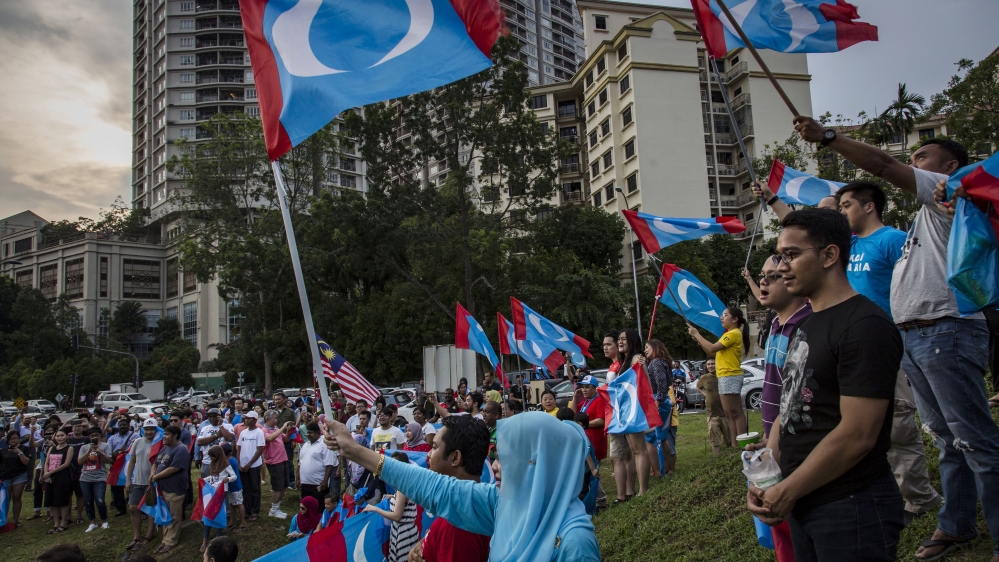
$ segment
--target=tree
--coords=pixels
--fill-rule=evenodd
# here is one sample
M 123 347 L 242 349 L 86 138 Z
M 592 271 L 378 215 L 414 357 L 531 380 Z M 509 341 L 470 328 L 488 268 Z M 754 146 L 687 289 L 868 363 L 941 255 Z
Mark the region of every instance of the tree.
M 908 92 L 906 84 L 899 82 L 897 96 L 881 115 L 880 120 L 886 124 L 882 129 L 899 136 L 903 139 L 907 139 L 909 134 L 914 130 L 916 119 L 920 116 L 925 104 L 925 98 L 921 95 Z
M 132 238 L 144 236 L 148 233 L 147 223 L 150 216 L 150 210 L 146 208 L 133 209 L 119 195 L 107 210 L 101 209 L 98 220 L 80 216 L 77 221 L 62 220 L 48 224 L 42 230 L 43 235 L 47 240 L 58 239 L 78 233 L 94 233 L 106 238 L 113 236 Z
M 175 318 L 164 316 L 159 318 L 153 333 L 154 338 L 152 345 L 154 349 L 167 344 L 181 337 L 180 322 Z
M 68 333 L 57 320 L 52 305 L 46 297 L 37 289 L 20 289 L 16 295 L 16 299 L 10 309 L 10 321 L 18 327 L 14 332 L 0 334 L 7 351 L 7 364 L 12 364 L 24 359 L 30 359 L 37 365 L 46 365 L 65 356 L 69 349 L 70 339 Z
M 948 132 L 954 139 L 967 147 L 970 155 L 987 155 L 992 153 L 999 144 L 999 51 L 995 51 L 977 64 L 968 59 L 963 59 L 957 63 L 959 74 L 951 78 L 946 90 L 931 97 L 931 105 L 926 114 L 927 117 L 939 114 L 946 114 L 946 124 Z
M 194 381 L 190 374 L 197 371 L 200 360 L 200 353 L 188 342 L 179 336 L 170 341 L 162 343 L 154 347 L 149 359 L 149 368 L 145 370 L 144 378 L 148 380 L 163 380 L 165 388 L 170 389 L 193 386 Z
M 134 339 L 136 335 L 144 331 L 147 325 L 147 318 L 140 302 L 136 301 L 122 301 L 115 308 L 109 321 L 109 335 L 111 339 L 120 343 L 127 348 L 129 343 Z

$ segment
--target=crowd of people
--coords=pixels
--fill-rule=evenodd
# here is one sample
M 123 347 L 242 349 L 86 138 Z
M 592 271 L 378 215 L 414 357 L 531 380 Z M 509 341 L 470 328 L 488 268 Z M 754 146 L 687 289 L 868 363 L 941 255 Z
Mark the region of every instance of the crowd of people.
M 528 411 L 529 396 L 520 375 L 506 391 L 490 372 L 476 389 L 463 380 L 443 398 L 423 394 L 406 425 L 398 428 L 396 405 L 333 396 L 335 416 L 324 420 L 305 388 L 297 402 L 275 392 L 272 403 L 235 397 L 199 412 L 178 408 L 162 420 L 94 410 L 67 422 L 21 415 L 0 446 L 0 479 L 10 484 L 12 524 L 19 525 L 24 491 L 35 493 L 34 512 L 24 519 L 51 522 L 50 535 L 68 531 L 74 519 L 90 533 L 109 528 L 105 480 L 118 457 L 129 453 L 123 486 L 111 485 L 111 508 L 130 519 L 134 537 L 127 547 L 136 551 L 154 539 L 157 526 L 137 508 L 155 483 L 173 516 L 155 553 L 164 554 L 178 545 L 181 522 L 192 505 L 192 474 L 226 494 L 231 518 L 213 541 L 206 524 L 201 547 L 206 559 L 225 560 L 236 548 L 224 534 L 243 530 L 261 518 L 262 484 L 270 480 L 269 519 L 289 519 L 288 540 L 299 540 L 327 525 L 341 494 L 365 491 L 366 508 L 391 522 L 389 561 L 518 560 L 596 561 L 601 558 L 590 517 L 609 502 L 599 477 L 600 462 L 611 459 L 617 504 L 648 493 L 651 479 L 668 476 L 675 466 L 678 417 L 673 377 L 685 375 L 664 344 L 630 328 L 607 332 L 601 346 L 610 365 L 604 382 L 584 371 L 565 370 L 576 388 L 568 407 L 558 407 L 553 391 L 543 391 L 537 411 Z M 967 150 L 949 139 L 927 139 L 905 165 L 878 149 L 838 134 L 807 117 L 796 117 L 795 127 L 805 141 L 820 142 L 858 167 L 915 196 L 919 209 L 908 234 L 884 225 L 886 194 L 876 183 L 853 181 L 815 208 L 791 209 L 760 183 L 753 188 L 782 221 L 778 241 L 758 273 L 743 272 L 753 294 L 769 314 L 761 335 L 765 376 L 761 404 L 764 435 L 746 450 L 768 449 L 780 468 L 779 483 L 748 489 L 747 509 L 766 525 L 785 530 L 797 560 L 896 560 L 900 532 L 907 524 L 940 506 L 937 529 L 914 554 L 918 560 L 938 560 L 978 539 L 975 510 L 980 502 L 999 562 L 999 429 L 992 418 L 985 383 L 990 332 L 982 313 L 962 317 L 947 283 L 946 255 L 954 206 L 944 190 L 947 176 L 968 163 Z M 688 333 L 708 357 L 696 386 L 705 396 L 709 440 L 715 456 L 748 431 L 742 400 L 742 361 L 751 345 L 744 311 L 731 305 L 719 316 L 724 333 L 714 342 L 691 325 Z M 643 366 L 663 425 L 644 432 L 608 434 L 607 405 L 597 388 L 638 365 Z M 916 412 L 940 453 L 941 495 L 930 483 Z M 438 516 L 422 540 L 416 521 L 418 505 Z M 286 490 L 298 490 L 299 510 L 290 516 L 280 508 Z M 409 462 L 414 453 L 426 453 L 429 472 Z M 46 560 L 77 560 L 68 546 Z M 152 460 L 149 451 L 162 428 L 162 449 Z M 480 481 L 485 469 L 495 477 L 495 484 Z M 374 505 L 388 493 L 388 510 Z

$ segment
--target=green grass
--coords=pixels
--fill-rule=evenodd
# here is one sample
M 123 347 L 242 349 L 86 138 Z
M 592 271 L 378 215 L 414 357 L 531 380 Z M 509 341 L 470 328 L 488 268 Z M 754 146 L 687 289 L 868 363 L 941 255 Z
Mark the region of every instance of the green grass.
M 603 511 L 593 521 L 605 561 L 669 560 L 673 562 L 688 561 L 774 561 L 773 552 L 757 545 L 752 519 L 745 507 L 746 497 L 745 478 L 741 472 L 741 462 L 735 449 L 724 449 L 717 459 L 713 457 L 707 441 L 707 423 L 704 414 L 681 415 L 677 439 L 678 458 L 676 471 L 666 479 L 653 479 L 649 494 Z M 898 560 L 915 560 L 914 553 L 919 544 L 930 537 L 937 525 L 934 513 L 923 516 L 903 531 L 898 552 Z M 983 538 L 972 549 L 947 559 L 955 562 L 990 560 L 992 543 L 979 511 L 979 532 Z M 935 487 L 940 490 L 938 465 L 935 447 L 927 447 L 930 477 Z M 615 485 L 608 460 L 601 470 L 601 479 L 610 499 L 614 498 Z M 758 411 L 750 414 L 750 431 L 762 431 L 762 422 Z
M 665 480 L 653 479 L 650 494 L 601 512 L 594 520 L 605 561 L 773 561 L 773 552 L 757 546 L 752 520 L 745 508 L 745 483 L 737 453 L 734 449 L 724 449 L 718 459 L 713 458 L 707 439 L 706 417 L 702 414 L 681 415 L 678 433 L 678 462 L 676 471 Z M 45 535 L 50 525 L 37 520 L 24 523 L 20 529 L 0 536 L 0 562 L 28 561 L 52 545 L 67 542 L 79 543 L 91 562 L 123 561 L 124 547 L 132 539 L 128 517 L 110 518 L 112 529 L 84 534 L 85 525 L 72 525 L 69 531 L 56 535 Z M 289 523 L 264 516 L 244 532 L 231 535 L 240 545 L 239 561 L 249 561 L 286 544 L 285 534 Z M 168 554 L 154 557 L 160 562 L 200 561 L 201 524 L 194 523 L 183 529 L 179 546 Z M 935 514 L 928 514 L 911 525 L 902 533 L 899 560 L 913 560 L 916 546 L 931 535 L 936 525 Z M 979 531 L 983 537 L 974 548 L 948 559 L 956 562 L 989 560 L 992 544 L 983 521 L 979 515 Z M 601 479 L 612 501 L 615 488 L 609 461 L 601 469 Z M 927 447 L 930 478 L 939 491 L 936 449 Z M 297 512 L 299 493 L 288 491 L 282 504 L 283 510 L 290 514 Z M 154 540 L 140 552 L 150 555 L 158 547 L 161 536 L 158 532 Z M 762 431 L 759 412 L 751 413 L 751 430 Z M 32 496 L 26 492 L 22 518 L 32 512 Z M 263 512 L 269 508 L 270 488 L 265 485 L 262 497 Z

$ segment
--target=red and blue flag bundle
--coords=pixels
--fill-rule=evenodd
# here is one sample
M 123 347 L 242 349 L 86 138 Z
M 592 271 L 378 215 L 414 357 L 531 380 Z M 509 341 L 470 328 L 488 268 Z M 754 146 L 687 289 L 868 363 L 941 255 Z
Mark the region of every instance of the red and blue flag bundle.
M 684 317 L 690 322 L 707 330 L 719 338 L 724 334 L 725 330 L 720 321 L 720 317 L 726 307 L 715 294 L 711 291 L 693 274 L 680 268 L 673 264 L 663 264 L 662 274 L 656 294 L 658 301 Z
M 442 86 L 489 68 L 491 49 L 503 26 L 503 17 L 496 0 L 371 0 L 347 2 L 324 0 L 241 0 L 240 9 L 255 78 L 269 157 L 274 161 L 330 122 L 345 110 Z
M 165 501 L 162 492 L 157 484 L 153 483 L 152 486 L 157 497 L 157 503 L 153 506 L 146 505 L 146 498 L 144 494 L 138 507 L 141 512 L 149 516 L 157 526 L 167 526 L 173 522 L 173 518 Z
M 988 307 L 995 308 L 999 305 L 999 231 L 999 155 L 994 155 L 987 160 L 964 167 L 950 177 L 946 186 L 949 197 L 959 185 L 972 200 L 958 198 L 947 251 L 947 280 L 955 295 L 959 310 L 962 315 L 970 315 Z
M 543 341 L 516 341 L 513 324 L 503 317 L 501 313 L 497 313 L 498 329 L 500 336 L 500 354 L 517 354 L 533 365 L 544 366 L 553 373 L 566 362 L 564 356 L 554 347 Z
M 191 520 L 196 521 L 200 520 L 205 526 L 217 528 L 225 528 L 227 523 L 226 500 L 226 495 L 224 487 L 216 488 L 200 478 L 198 479 L 199 493 L 197 501 L 192 512 Z
M 456 303 L 456 318 L 455 347 L 459 349 L 469 349 L 487 358 L 505 388 L 510 387 L 503 372 L 502 366 L 490 342 L 481 325 L 468 312 L 460 303 Z
M 126 453 L 117 457 L 110 468 L 106 481 L 108 486 L 126 486 L 126 471 L 131 455 Z M 191 442 L 194 442 L 193 437 Z
M 7 515 L 9 510 L 11 497 L 10 496 L 10 489 L 8 483 L 5 481 L 0 480 L 0 533 L 4 533 L 13 530 L 17 527 L 12 523 L 7 524 Z
M 163 442 L 164 432 L 163 428 L 157 427 L 155 436 L 150 446 L 149 461 L 154 464 L 163 447 Z
M 529 341 L 544 342 L 556 348 L 572 353 L 578 353 L 593 358 L 589 351 L 590 342 L 583 338 L 565 329 L 537 313 L 516 298 L 510 297 L 511 302 L 515 339 L 519 341 Z
M 300 444 L 305 443 L 301 435 L 298 427 L 293 427 L 289 433 L 289 438 L 290 442 Z
M 606 432 L 612 434 L 643 433 L 651 428 L 660 426 L 664 423 L 658 412 L 648 377 L 641 364 L 636 364 L 631 368 L 614 378 L 612 382 L 598 388 L 598 392 L 603 396 L 606 406 L 604 419 L 609 420 L 606 426 Z
M 666 247 L 681 242 L 695 239 L 714 234 L 737 234 L 745 231 L 746 227 L 738 218 L 725 216 L 709 218 L 666 218 L 630 210 L 621 210 L 646 252 L 653 254 Z
M 877 27 L 857 20 L 859 16 L 856 7 L 842 0 L 726 0 L 726 5 L 754 47 L 789 53 L 821 53 L 841 51 L 859 42 L 879 40 Z M 690 0 L 709 55 L 721 59 L 732 49 L 746 46 L 731 22 L 715 0 Z
M 786 166 L 783 162 L 774 159 L 768 179 L 768 186 L 780 200 L 787 204 L 797 204 L 809 206 L 817 206 L 822 199 L 829 196 L 833 196 L 846 184 L 822 179 Z

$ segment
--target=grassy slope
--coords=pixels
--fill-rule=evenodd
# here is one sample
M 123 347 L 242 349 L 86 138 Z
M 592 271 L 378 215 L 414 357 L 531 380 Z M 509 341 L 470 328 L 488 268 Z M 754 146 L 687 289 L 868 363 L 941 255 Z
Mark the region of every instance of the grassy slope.
M 725 450 L 717 460 L 713 458 L 707 442 L 706 418 L 701 414 L 682 415 L 678 438 L 678 469 L 666 481 L 654 480 L 649 495 L 601 512 L 594 520 L 604 559 L 610 561 L 653 560 L 689 561 L 759 561 L 774 560 L 772 552 L 756 545 L 752 521 L 745 508 L 745 485 L 735 450 Z M 56 535 L 45 535 L 49 525 L 38 520 L 27 522 L 17 531 L 0 536 L 0 562 L 28 561 L 50 546 L 62 542 L 75 542 L 81 545 L 92 562 L 120 561 L 131 532 L 127 517 L 111 517 L 112 529 L 83 534 L 84 526 L 73 525 L 69 531 Z M 240 561 L 252 560 L 285 544 L 288 522 L 264 517 L 244 532 L 232 535 L 241 546 Z M 174 562 L 200 560 L 198 552 L 202 530 L 201 524 L 192 524 L 183 530 L 181 545 L 168 554 L 156 557 L 159 562 Z M 927 516 L 916 522 L 903 532 L 899 560 L 914 560 L 912 554 L 919 543 L 928 538 L 935 526 L 935 517 Z M 949 559 L 954 561 L 987 560 L 992 549 L 984 524 L 980 519 L 979 528 L 986 538 L 972 550 Z M 614 498 L 614 484 L 609 464 L 605 462 L 601 477 L 610 497 Z M 299 497 L 297 492 L 289 492 L 282 504 L 284 512 L 295 513 Z M 940 489 L 935 449 L 930 448 L 933 457 L 929 459 L 931 478 Z M 31 494 L 26 493 L 22 517 L 31 513 Z M 160 534 L 141 552 L 149 554 L 158 546 Z M 751 417 L 751 429 L 761 430 L 758 412 Z M 264 486 L 263 505 L 266 512 L 270 498 L 269 488 Z

